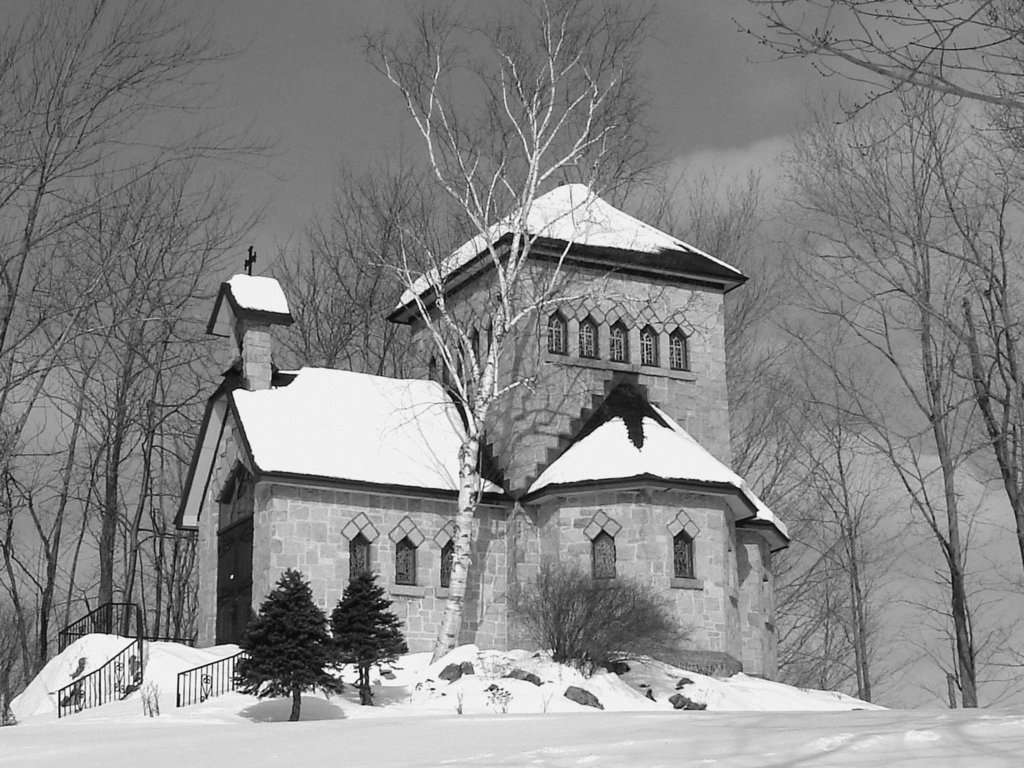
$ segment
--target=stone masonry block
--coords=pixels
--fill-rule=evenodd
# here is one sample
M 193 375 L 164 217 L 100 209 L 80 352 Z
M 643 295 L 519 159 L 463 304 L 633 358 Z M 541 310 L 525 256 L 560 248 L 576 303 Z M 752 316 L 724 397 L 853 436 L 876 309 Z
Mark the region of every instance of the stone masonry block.
M 455 536 L 456 528 L 454 521 L 448 520 L 442 527 L 434 537 L 434 541 L 440 549 L 448 544 Z
M 405 516 L 389 533 L 388 536 L 392 542 L 396 544 L 407 537 L 417 548 L 423 542 L 425 537 L 423 535 L 409 516 Z
M 342 529 L 342 533 L 347 539 L 351 540 L 361 533 L 368 541 L 373 542 L 378 537 L 379 533 L 377 529 L 372 523 L 365 513 L 360 513 Z

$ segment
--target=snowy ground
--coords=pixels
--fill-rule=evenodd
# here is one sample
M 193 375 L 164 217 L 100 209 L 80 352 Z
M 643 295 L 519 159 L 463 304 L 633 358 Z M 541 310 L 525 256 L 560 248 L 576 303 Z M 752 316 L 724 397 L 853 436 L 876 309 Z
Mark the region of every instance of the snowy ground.
M 161 689 L 161 716 L 145 719 L 137 695 L 57 721 L 52 694 L 85 660 L 87 671 L 103 663 L 103 655 L 126 644 L 122 638 L 88 636 L 56 658 L 13 705 L 21 724 L 0 730 L 0 764 L 7 768 L 27 766 L 144 766 L 150 768 L 214 765 L 220 768 L 271 766 L 511 766 L 756 766 L 760 768 L 799 766 L 972 766 L 1024 766 L 1024 711 L 901 711 L 880 709 L 839 694 L 801 690 L 740 675 L 725 680 L 705 677 L 657 663 L 635 664 L 622 677 L 600 673 L 588 679 L 526 651 L 500 654 L 463 647 L 434 667 L 422 653 L 405 657 L 392 674 L 375 683 L 375 708 L 359 707 L 354 689 L 330 698 L 303 696 L 302 723 L 287 723 L 289 701 L 262 701 L 232 693 L 188 708 L 174 709 L 175 673 L 231 653 L 231 646 L 200 650 L 162 643 L 150 643 L 146 677 Z M 438 673 L 449 661 L 470 661 L 475 673 L 451 684 L 438 679 Z M 562 694 L 572 684 L 595 694 L 606 709 L 602 712 L 569 701 Z M 676 692 L 708 705 L 708 711 L 674 711 L 667 699 Z M 502 677 L 514 667 L 537 675 L 542 684 Z M 508 692 L 507 713 L 502 713 L 504 695 L 487 692 L 491 685 Z

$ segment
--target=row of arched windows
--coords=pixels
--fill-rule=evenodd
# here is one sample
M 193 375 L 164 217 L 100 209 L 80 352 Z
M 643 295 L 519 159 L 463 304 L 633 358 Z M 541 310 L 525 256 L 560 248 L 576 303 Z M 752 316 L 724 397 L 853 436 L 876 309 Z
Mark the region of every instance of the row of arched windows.
M 617 321 L 608 329 L 607 356 L 611 362 L 630 363 L 631 359 L 628 329 L 622 321 Z M 559 311 L 548 316 L 547 327 L 547 348 L 549 353 L 567 356 L 569 348 L 567 320 Z M 688 336 L 679 328 L 668 335 L 669 369 L 680 371 L 690 371 L 691 366 Z M 589 318 L 579 322 L 578 337 L 578 353 L 581 358 L 600 359 L 601 349 L 599 328 L 596 322 Z M 659 334 L 648 324 L 640 332 L 639 363 L 644 366 L 656 367 L 661 365 Z
M 606 531 L 601 531 L 591 541 L 592 574 L 594 579 L 611 579 L 616 577 L 616 558 L 615 537 Z M 685 579 L 695 579 L 694 562 L 694 538 L 685 531 L 681 531 L 673 536 L 673 572 L 674 578 Z
M 395 561 L 394 584 L 414 586 L 418 583 L 416 579 L 417 546 L 407 536 L 395 544 Z M 360 532 L 349 541 L 349 573 L 351 578 L 371 570 L 370 541 Z M 441 549 L 440 588 L 450 587 L 454 549 L 454 544 L 450 539 Z
M 612 579 L 616 577 L 616 556 L 615 537 L 606 531 L 601 531 L 592 539 L 591 546 L 592 576 L 596 579 Z M 416 586 L 416 576 L 417 546 L 406 536 L 396 543 L 394 584 Z M 694 539 L 685 530 L 673 535 L 673 574 L 675 578 L 694 579 Z M 350 578 L 371 570 L 370 551 L 370 542 L 361 532 L 349 541 L 350 564 Z M 454 550 L 453 542 L 449 540 L 441 549 L 440 588 L 449 588 L 451 576 Z

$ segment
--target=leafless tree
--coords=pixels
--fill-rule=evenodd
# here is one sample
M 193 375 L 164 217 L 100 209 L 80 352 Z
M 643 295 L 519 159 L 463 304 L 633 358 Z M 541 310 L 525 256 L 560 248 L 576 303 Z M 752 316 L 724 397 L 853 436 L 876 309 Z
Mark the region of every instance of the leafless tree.
M 948 257 L 946 250 L 957 234 L 943 208 L 939 168 L 949 169 L 958 137 L 954 120 L 929 96 L 903 97 L 898 108 L 839 127 L 821 124 L 797 143 L 795 177 L 800 211 L 812 233 L 812 255 L 803 267 L 808 308 L 817 314 L 816 323 L 846 329 L 884 374 L 870 391 L 851 380 L 839 380 L 852 412 L 869 428 L 870 441 L 897 474 L 915 510 L 931 532 L 949 578 L 949 597 L 956 638 L 956 667 L 964 706 L 977 706 L 976 650 L 969 616 L 966 548 L 963 540 L 958 473 L 971 448 L 970 398 L 955 363 L 965 352 L 962 340 L 943 319 L 955 316 L 967 283 L 963 261 Z M 885 399 L 884 392 L 898 397 L 904 411 L 893 410 Z M 936 468 L 925 455 L 936 456 Z
M 426 241 L 432 241 L 431 251 L 439 251 L 445 225 L 444 202 L 429 198 L 430 180 L 402 155 L 390 165 L 359 175 L 342 168 L 331 208 L 317 215 L 308 228 L 299 253 L 281 259 L 278 276 L 285 288 L 295 322 L 283 340 L 289 354 L 299 364 L 337 367 L 380 375 L 402 376 L 408 352 L 408 340 L 405 329 L 386 320 L 404 288 L 394 271 L 383 266 L 398 262 L 403 231 L 417 230 Z
M 155 364 L 170 379 L 183 367 L 177 350 L 158 360 L 163 340 L 186 347 L 187 309 L 169 299 L 180 295 L 187 271 L 172 273 L 152 254 L 174 252 L 183 265 L 191 258 L 207 271 L 231 235 L 229 219 L 220 217 L 229 200 L 213 191 L 205 162 L 253 149 L 199 122 L 205 92 L 191 81 L 195 68 L 220 57 L 174 4 L 160 0 L 94 0 L 73 4 L 45 0 L 0 31 L 0 476 L 3 490 L 0 499 L 0 583 L 15 615 L 26 670 L 31 674 L 45 662 L 56 616 L 68 618 L 78 596 L 98 585 L 101 600 L 113 599 L 116 564 L 138 552 L 137 500 L 153 494 L 143 477 L 152 472 L 153 441 L 145 438 L 153 393 L 151 370 Z M 115 375 L 112 369 L 129 358 L 112 354 L 134 342 L 153 347 Z M 86 540 L 94 524 L 102 552 L 96 581 L 91 568 L 96 551 Z M 168 301 L 160 307 L 179 314 L 172 318 L 143 300 L 162 290 Z M 193 387 L 185 398 L 177 390 L 171 409 L 187 408 L 196 395 Z M 201 254 L 198 233 L 204 227 L 210 253 Z M 191 296 L 204 289 L 208 276 L 192 281 Z M 118 482 L 116 468 L 128 468 L 133 480 Z M 168 135 L 166 116 L 176 114 L 174 136 Z M 103 477 L 103 495 L 93 495 L 96 477 Z M 109 405 L 107 424 L 101 427 L 101 408 Z
M 535 198 L 558 182 L 580 181 L 600 190 L 624 181 L 646 147 L 637 65 L 651 18 L 646 12 L 610 3 L 591 4 L 575 0 L 539 0 L 490 16 L 462 8 L 422 11 L 406 36 L 373 38 L 367 46 L 372 61 L 399 91 L 424 145 L 435 189 L 451 201 L 464 229 L 479 238 L 493 279 L 494 299 L 481 317 L 465 318 L 446 301 L 446 253 L 436 253 L 415 232 L 403 231 L 400 260 L 396 264 L 401 282 L 414 296 L 420 317 L 467 419 L 466 437 L 459 454 L 459 486 L 451 586 L 434 653 L 438 658 L 458 643 L 470 563 L 472 526 L 481 490 L 481 440 L 494 399 L 520 383 L 497 366 L 507 341 L 559 292 L 558 269 L 537 284 L 530 277 L 530 260 L 534 237 L 527 225 Z M 486 350 L 479 349 L 472 336 L 473 327 L 492 329 Z M 507 215 L 508 246 L 495 242 L 494 225 Z
M 1013 112 L 1024 110 L 1024 68 L 1021 63 L 1024 40 L 1024 11 L 1016 0 L 750 0 L 762 16 L 766 30 L 753 30 L 760 40 L 783 57 L 807 57 L 825 75 L 839 74 L 874 88 L 873 97 L 911 87 L 923 87 L 944 95 L 967 98 Z

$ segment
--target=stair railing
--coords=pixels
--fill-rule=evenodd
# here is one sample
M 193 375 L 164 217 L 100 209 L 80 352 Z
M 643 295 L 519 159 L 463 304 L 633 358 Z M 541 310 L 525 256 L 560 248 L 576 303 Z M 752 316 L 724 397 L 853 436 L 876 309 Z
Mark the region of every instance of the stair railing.
M 205 701 L 209 698 L 238 689 L 234 670 L 239 659 L 248 657 L 247 652 L 241 651 L 232 656 L 178 673 L 177 678 L 177 688 L 176 707 L 182 707 Z
M 140 607 L 134 603 L 121 603 L 109 602 L 101 605 L 85 616 L 69 625 L 58 633 L 58 651 L 62 652 L 75 641 L 89 634 L 96 633 L 141 637 L 143 633 L 142 613 Z M 131 630 L 134 620 L 134 631 Z
M 101 667 L 61 688 L 57 693 L 58 718 L 80 712 L 85 709 L 99 706 L 115 699 L 123 699 L 141 686 L 144 674 L 143 643 L 140 635 L 126 647 Z
M 75 641 L 89 634 L 95 633 L 121 635 L 127 637 L 140 637 L 144 640 L 181 643 L 195 647 L 196 637 L 159 636 L 147 634 L 141 607 L 134 603 L 119 603 L 109 602 L 101 605 L 86 615 L 61 630 L 58 635 L 58 651 L 62 652 Z

